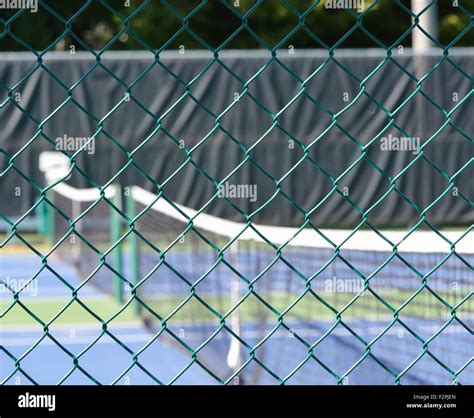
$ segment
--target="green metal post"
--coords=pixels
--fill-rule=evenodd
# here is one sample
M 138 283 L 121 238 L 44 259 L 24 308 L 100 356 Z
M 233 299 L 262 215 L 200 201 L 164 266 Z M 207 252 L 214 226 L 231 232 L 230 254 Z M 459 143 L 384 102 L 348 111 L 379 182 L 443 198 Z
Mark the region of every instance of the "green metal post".
M 43 200 L 38 205 L 35 210 L 36 215 L 36 226 L 37 234 L 43 237 L 47 234 L 47 204 L 45 204 Z
M 135 286 L 139 281 L 139 258 L 138 239 L 136 234 L 132 231 L 130 235 L 130 282 Z M 132 219 L 136 216 L 136 205 L 134 200 L 131 195 L 127 195 L 126 201 L 127 203 L 127 213 L 129 218 Z M 140 315 L 141 311 L 141 305 L 137 302 L 133 302 L 133 313 L 138 316 Z
M 121 243 L 112 251 L 113 259 L 112 261 L 114 269 L 119 273 L 115 275 L 114 288 L 114 298 L 120 303 L 122 303 L 124 299 L 124 290 L 122 278 L 123 274 L 123 266 L 122 245 Z M 121 237 L 121 217 L 119 212 L 111 207 L 110 242 L 112 246 L 119 241 Z M 121 199 L 120 187 L 116 186 L 116 192 L 111 200 L 117 208 L 121 210 L 122 206 Z
M 55 201 L 54 191 L 49 189 L 46 193 L 46 196 L 51 203 L 49 204 L 46 202 L 43 203 L 44 209 L 44 233 L 46 237 L 49 246 L 53 246 L 55 243 L 56 233 L 55 216 L 55 212 L 53 208 Z

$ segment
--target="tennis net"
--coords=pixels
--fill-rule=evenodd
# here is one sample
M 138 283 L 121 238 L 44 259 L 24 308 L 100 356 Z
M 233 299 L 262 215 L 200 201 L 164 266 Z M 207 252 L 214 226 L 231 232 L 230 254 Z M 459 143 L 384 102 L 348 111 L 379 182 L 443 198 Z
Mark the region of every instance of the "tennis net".
M 320 230 L 311 226 L 299 229 L 232 222 L 181 206 L 135 186 L 128 201 L 133 220 L 133 242 L 128 258 L 142 317 L 158 338 L 171 340 L 188 353 L 193 361 L 202 364 L 222 382 L 258 383 L 319 384 L 341 383 L 360 384 L 420 384 L 474 383 L 474 370 L 469 348 L 473 343 L 474 299 L 470 290 L 473 280 L 473 263 L 472 232 L 436 231 Z
M 101 190 L 94 188 L 80 189 L 69 185 L 64 180 L 54 185 L 48 192 L 49 209 L 51 220 L 49 230 L 54 248 L 53 255 L 75 268 L 84 285 L 88 284 L 115 295 L 119 300 L 123 297 L 121 248 L 120 247 L 120 223 L 117 212 L 121 206 L 118 186 L 113 185 Z M 49 172 L 49 183 L 57 182 L 53 172 Z

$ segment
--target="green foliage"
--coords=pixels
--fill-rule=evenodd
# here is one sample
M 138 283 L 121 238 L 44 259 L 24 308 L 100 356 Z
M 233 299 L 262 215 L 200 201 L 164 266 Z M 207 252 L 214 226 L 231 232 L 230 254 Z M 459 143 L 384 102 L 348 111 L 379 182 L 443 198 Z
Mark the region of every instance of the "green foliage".
M 178 48 L 182 45 L 187 49 L 258 48 L 282 48 L 292 45 L 296 48 L 324 48 L 339 47 L 356 48 L 386 47 L 399 44 L 410 46 L 411 41 L 410 30 L 412 23 L 409 0 L 365 0 L 365 10 L 361 16 L 356 10 L 327 9 L 325 0 L 280 0 L 276 1 L 248 0 L 190 0 L 185 2 L 174 0 L 130 0 L 129 8 L 124 0 L 71 1 L 47 0 L 40 4 L 38 13 L 31 13 L 27 10 L 2 10 L 0 17 L 0 50 L 9 51 L 56 49 L 67 50 L 72 44 L 77 49 L 105 49 L 126 50 L 143 49 L 146 43 L 153 51 Z M 474 9 L 474 0 L 460 0 L 456 8 L 451 1 L 438 1 L 440 28 L 440 41 L 443 46 L 470 46 L 474 45 L 474 32 L 472 28 L 472 17 Z

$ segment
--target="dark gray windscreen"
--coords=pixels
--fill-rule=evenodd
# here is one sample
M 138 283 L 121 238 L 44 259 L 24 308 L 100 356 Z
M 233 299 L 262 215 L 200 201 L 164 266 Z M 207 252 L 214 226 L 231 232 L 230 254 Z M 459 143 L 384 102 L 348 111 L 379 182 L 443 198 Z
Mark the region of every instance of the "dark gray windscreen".
M 304 212 L 315 208 L 310 219 L 315 226 L 352 227 L 362 222 L 364 213 L 374 226 L 403 226 L 416 224 L 427 207 L 426 219 L 434 225 L 464 225 L 474 222 L 474 213 L 469 203 L 473 198 L 472 138 L 474 133 L 472 83 L 474 56 L 471 49 L 453 50 L 447 58 L 438 53 L 416 58 L 409 52 L 387 58 L 385 51 L 336 51 L 334 58 L 329 59 L 327 52 L 311 51 L 279 52 L 273 60 L 269 52 L 247 51 L 222 53 L 217 60 L 208 52 L 165 53 L 156 61 L 151 54 L 113 53 L 103 56 L 99 62 L 91 55 L 47 54 L 40 65 L 33 55 L 3 54 L 0 59 L 0 156 L 2 200 L 0 212 L 10 217 L 23 215 L 40 194 L 27 179 L 42 185 L 37 159 L 41 151 L 54 150 L 59 138 L 84 138 L 97 134 L 93 147 L 77 156 L 77 167 L 70 181 L 77 186 L 91 186 L 84 176 L 101 185 L 120 173 L 115 180 L 125 186 L 136 184 L 156 192 L 153 182 L 164 184 L 164 192 L 170 199 L 191 207 L 199 208 L 216 194 L 216 184 L 230 175 L 228 185 L 256 185 L 256 197 L 230 198 L 235 208 L 217 197 L 207 209 L 208 213 L 238 221 L 244 220 L 237 209 L 250 214 L 270 200 L 252 219 L 257 223 L 299 226 L 305 221 Z M 396 150 L 396 139 L 417 138 L 414 147 Z M 412 100 L 408 100 L 418 88 L 412 77 L 425 74 L 433 68 Z M 419 147 L 426 143 L 422 158 L 418 158 Z M 189 158 L 193 163 L 182 166 Z M 19 152 L 31 140 L 31 145 Z M 387 193 L 387 197 L 374 206 Z

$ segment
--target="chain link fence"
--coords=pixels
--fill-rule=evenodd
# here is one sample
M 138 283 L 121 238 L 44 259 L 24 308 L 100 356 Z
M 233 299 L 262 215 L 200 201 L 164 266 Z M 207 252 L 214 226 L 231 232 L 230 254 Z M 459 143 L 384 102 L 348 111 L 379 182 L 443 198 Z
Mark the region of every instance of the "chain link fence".
M 280 2 L 275 10 L 294 22 L 292 29 L 271 43 L 252 22 L 263 6 L 263 1 L 201 1 L 185 7 L 170 1 L 113 2 L 75 1 L 76 10 L 65 16 L 50 2 L 38 1 L 0 11 L 0 41 L 14 42 L 23 53 L 2 56 L 19 61 L 13 84 L 5 68 L 0 81 L 1 160 L 2 198 L 28 207 L 18 215 L 1 213 L 2 291 L 0 326 L 26 324 L 37 331 L 31 344 L 19 351 L 8 336 L 0 344 L 2 383 L 11 384 L 18 376 L 30 383 L 41 383 L 28 367 L 47 341 L 69 359 L 67 371 L 56 381 L 61 384 L 77 373 L 89 384 L 120 383 L 133 372 L 145 375 L 149 383 L 174 384 L 199 370 L 196 383 L 239 384 L 441 384 L 474 383 L 472 342 L 474 325 L 472 211 L 472 121 L 468 120 L 473 98 L 470 50 L 457 51 L 455 47 L 472 29 L 472 3 L 459 1 L 452 11 L 464 24 L 447 45 L 425 32 L 436 49 L 415 53 L 406 46 L 419 21 L 405 1 L 393 2 L 409 21 L 388 44 L 363 25 L 380 9 L 382 1 L 338 2 Z M 30 12 L 46 14 L 58 36 L 39 53 L 18 35 L 17 26 Z M 217 3 L 237 23 L 219 44 L 212 47 L 192 24 Z M 162 46 L 150 45 L 138 34 L 133 21 L 157 8 L 176 25 Z M 98 376 L 85 359 L 104 338 L 123 349 L 119 371 L 109 378 Z M 55 325 L 87 316 L 96 332 L 77 353 Z M 329 12 L 351 18 L 336 43 L 328 44 L 319 35 L 312 16 Z M 120 29 L 112 33 L 107 25 L 88 30 L 86 39 L 75 35 L 75 22 L 99 6 Z M 41 286 L 48 276 L 69 296 L 47 302 L 25 297 L 35 282 Z M 147 58 L 146 64 L 130 75 L 117 61 L 139 59 L 138 55 L 108 52 L 131 39 Z M 344 60 L 344 46 L 356 31 L 378 48 L 374 53 L 357 51 L 361 61 Z M 378 101 L 378 91 L 387 81 L 380 75 L 388 64 L 399 71 L 399 94 Z M 230 66 L 226 52 L 243 32 L 261 50 L 250 68 L 253 51 L 234 53 Z M 174 364 L 146 355 L 155 344 L 173 347 L 182 354 Z M 146 337 L 132 345 L 116 324 L 124 317 L 136 331 L 145 325 Z M 9 259 L 10 255 L 25 252 L 37 261 L 31 275 Z M 295 34 L 303 34 L 320 52 L 302 50 L 291 43 Z M 355 193 L 347 179 L 358 172 L 366 194 Z M 436 75 L 447 67 L 453 83 L 443 90 Z M 199 66 L 186 62 L 178 72 L 174 63 L 196 53 Z M 154 81 L 158 70 L 173 80 L 172 88 Z M 275 66 L 279 71 L 260 89 L 254 87 Z M 93 105 L 112 92 L 116 95 L 99 112 Z M 114 297 L 103 303 L 90 298 L 90 291 Z M 85 129 L 75 137 L 65 132 L 72 123 Z M 348 122 L 362 121 L 371 129 L 354 131 Z M 185 139 L 174 132 L 185 125 L 194 127 Z M 290 63 L 298 54 L 309 57 L 300 68 Z M 344 75 L 341 88 L 330 83 L 337 71 Z M 371 69 L 361 77 L 360 62 L 369 59 Z M 74 61 L 75 74 L 57 73 Z M 225 72 L 228 84 L 207 75 Z M 119 133 L 129 128 L 133 140 L 125 142 Z M 332 148 L 319 148 L 336 131 Z M 391 209 L 373 221 L 379 209 L 387 203 Z M 193 47 L 206 50 L 199 54 L 186 47 L 191 38 Z M 300 125 L 322 129 L 299 133 Z M 19 269 L 20 284 L 13 284 L 12 275 Z M 403 212 L 396 230 L 391 220 Z M 304 204 L 294 193 L 313 199 Z M 248 125 L 240 137 L 235 126 Z M 40 76 L 49 81 L 34 89 Z M 160 19 L 148 31 L 160 31 Z M 159 113 L 154 100 L 164 100 Z M 429 2 L 422 14 L 437 6 Z M 340 160 L 341 168 L 325 163 Z M 372 129 L 371 120 L 377 120 L 379 130 Z M 325 93 L 334 103 L 320 100 Z M 233 112 L 240 106 L 240 120 Z M 172 44 L 178 51 L 165 52 Z

